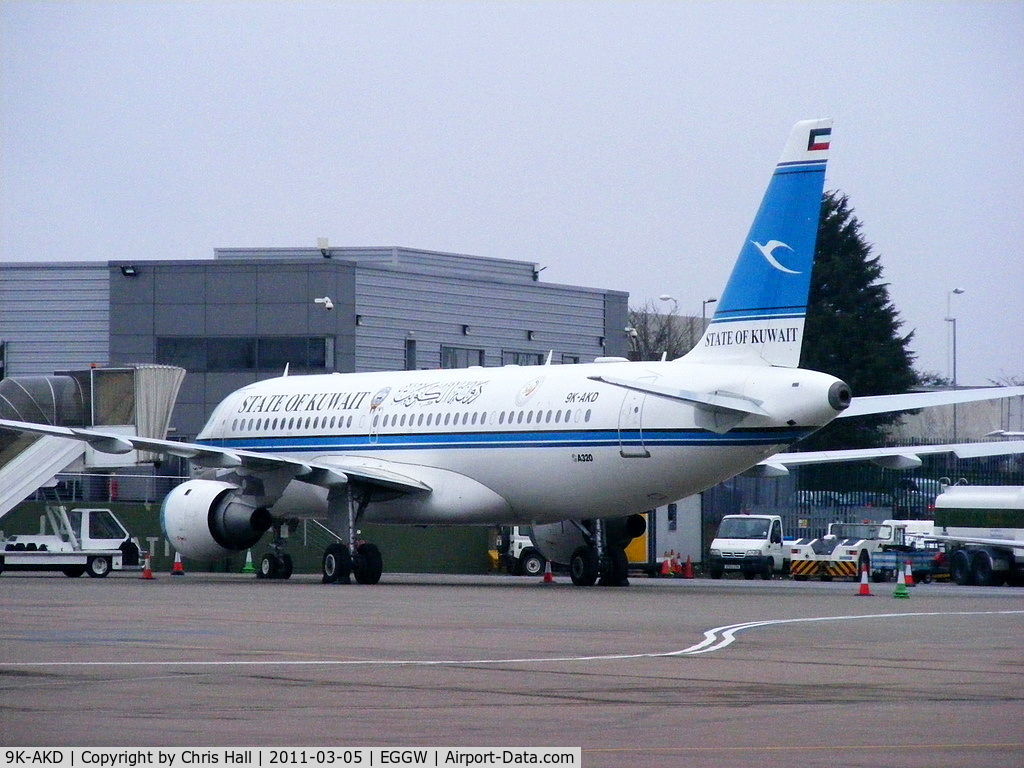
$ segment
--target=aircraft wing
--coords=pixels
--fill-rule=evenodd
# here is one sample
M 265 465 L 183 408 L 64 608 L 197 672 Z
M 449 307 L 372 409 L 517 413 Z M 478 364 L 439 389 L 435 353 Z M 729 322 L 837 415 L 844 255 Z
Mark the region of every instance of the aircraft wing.
M 895 412 L 942 405 L 1012 397 L 1024 395 L 1024 385 L 1013 387 L 995 387 L 910 393 L 889 395 L 854 397 L 850 406 L 836 417 L 845 418 L 874 414 Z
M 50 435 L 85 442 L 100 452 L 118 454 L 138 450 L 149 451 L 161 455 L 182 457 L 199 466 L 215 468 L 243 468 L 256 473 L 286 470 L 292 473 L 298 480 L 325 487 L 339 486 L 348 483 L 350 479 L 389 490 L 409 493 L 431 491 L 431 487 L 417 479 L 379 465 L 367 466 L 354 460 L 347 460 L 344 456 L 332 457 L 330 462 L 307 462 L 278 454 L 270 454 L 199 444 L 115 434 L 94 430 L 56 426 L 0 419 L 0 429 L 24 433 Z
M 921 456 L 936 454 L 951 453 L 960 458 L 973 458 L 1024 453 L 1024 440 L 1009 441 L 966 443 L 879 448 L 781 453 L 774 455 L 747 472 L 757 476 L 784 476 L 794 466 L 859 461 L 867 460 L 888 469 L 914 469 L 922 464 Z
M 932 541 L 962 543 L 989 546 L 1007 547 L 1019 549 L 1024 548 L 1024 540 L 979 537 L 957 536 L 930 533 L 923 536 L 924 539 Z

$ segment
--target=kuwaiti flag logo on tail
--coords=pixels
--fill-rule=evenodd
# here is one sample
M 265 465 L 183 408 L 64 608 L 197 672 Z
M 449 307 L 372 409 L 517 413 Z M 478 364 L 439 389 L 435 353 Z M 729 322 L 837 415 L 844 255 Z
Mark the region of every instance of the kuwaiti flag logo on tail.
M 831 127 L 813 129 L 809 131 L 808 146 L 808 151 L 819 151 L 829 149 L 830 143 Z

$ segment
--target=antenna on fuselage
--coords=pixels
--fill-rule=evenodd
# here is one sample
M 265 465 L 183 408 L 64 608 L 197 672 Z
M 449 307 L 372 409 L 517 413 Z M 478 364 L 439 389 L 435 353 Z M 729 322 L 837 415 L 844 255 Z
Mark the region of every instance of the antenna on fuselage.
M 286 363 L 282 375 L 282 377 L 287 377 L 289 374 L 289 369 L 290 363 Z
M 551 349 L 548 354 L 546 360 L 544 364 L 546 366 L 550 366 L 552 363 L 553 353 L 553 349 Z

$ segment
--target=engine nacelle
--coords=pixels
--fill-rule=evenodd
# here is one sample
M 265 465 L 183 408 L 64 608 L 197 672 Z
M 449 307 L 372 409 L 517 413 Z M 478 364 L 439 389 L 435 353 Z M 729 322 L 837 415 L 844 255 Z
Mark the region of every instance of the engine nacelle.
M 247 549 L 256 544 L 272 522 L 271 513 L 265 508 L 256 506 L 245 499 L 238 486 L 227 482 L 207 480 L 190 480 L 176 487 L 165 497 L 161 511 L 161 523 L 166 537 L 173 547 L 184 556 L 202 561 L 210 561 Z

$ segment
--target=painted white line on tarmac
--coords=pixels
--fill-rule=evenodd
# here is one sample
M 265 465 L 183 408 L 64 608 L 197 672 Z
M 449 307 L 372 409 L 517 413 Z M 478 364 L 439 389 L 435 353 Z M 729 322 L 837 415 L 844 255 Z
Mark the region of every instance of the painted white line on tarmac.
M 292 659 L 196 660 L 45 661 L 35 662 L 16 662 L 0 661 L 0 669 L 55 667 L 135 667 L 152 666 L 163 667 L 178 666 L 199 667 L 296 666 L 457 666 L 567 663 L 601 661 L 633 660 L 698 655 L 722 650 L 735 642 L 738 633 L 757 628 L 806 623 L 863 620 L 909 619 L 922 617 L 985 616 L 1024 615 L 1024 610 L 897 613 L 833 616 L 754 621 L 726 625 L 706 630 L 703 641 L 683 649 L 665 652 L 487 659 L 435 660 L 413 659 L 319 659 L 297 660 Z

